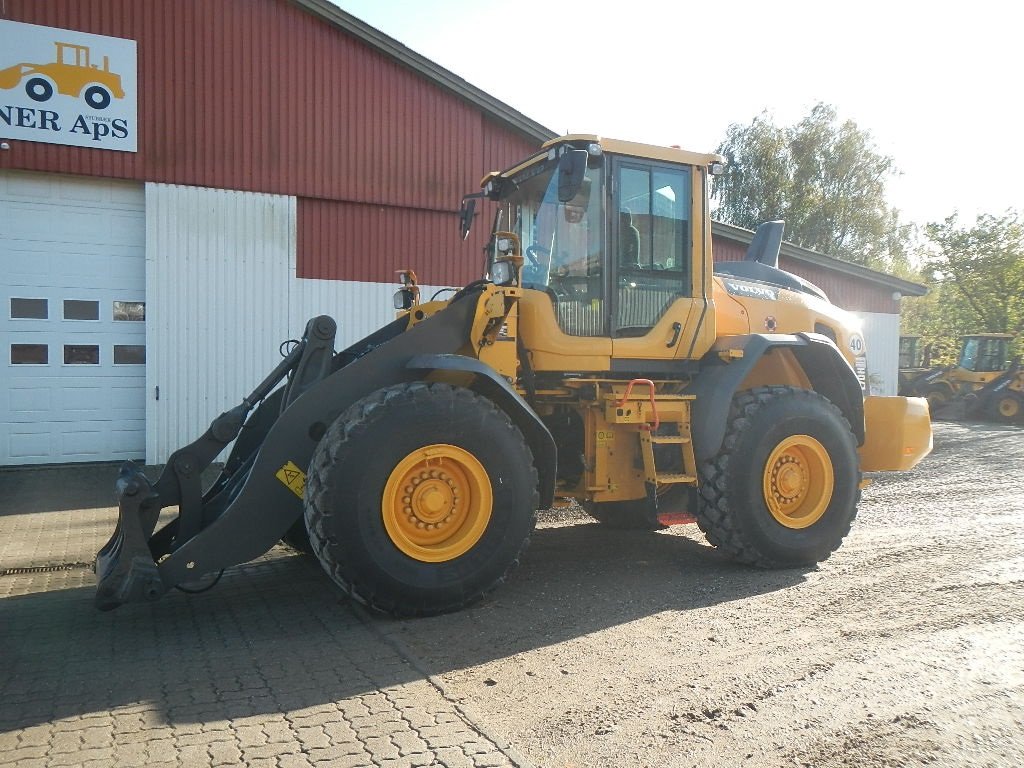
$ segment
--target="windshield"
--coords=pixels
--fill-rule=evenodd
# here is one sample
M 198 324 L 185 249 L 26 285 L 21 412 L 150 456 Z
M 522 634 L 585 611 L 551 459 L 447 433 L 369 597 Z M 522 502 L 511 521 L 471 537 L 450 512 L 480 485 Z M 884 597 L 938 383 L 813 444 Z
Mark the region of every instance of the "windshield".
M 501 201 L 495 221 L 495 231 L 511 231 L 520 238 L 524 254 L 523 286 L 548 288 L 553 279 L 600 275 L 603 249 L 602 168 L 588 168 L 577 196 L 565 203 L 558 201 L 558 160 L 551 160 L 530 169 L 512 180 L 513 191 Z
M 1003 370 L 1006 366 L 1007 348 L 1007 340 L 999 338 L 970 338 L 965 341 L 959 363 L 960 367 L 973 372 L 995 372 Z

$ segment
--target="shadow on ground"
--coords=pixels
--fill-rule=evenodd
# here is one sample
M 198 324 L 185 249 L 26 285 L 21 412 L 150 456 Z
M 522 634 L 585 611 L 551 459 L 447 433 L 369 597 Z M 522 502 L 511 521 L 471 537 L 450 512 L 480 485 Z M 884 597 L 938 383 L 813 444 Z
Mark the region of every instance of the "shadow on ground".
M 0 516 L 106 508 L 116 504 L 114 485 L 122 462 L 100 462 L 85 464 L 0 468 Z M 215 464 L 203 472 L 203 482 L 209 485 L 220 471 L 220 464 Z M 164 465 L 150 465 L 145 468 L 148 477 L 155 479 L 160 475 Z
M 707 547 L 683 535 L 614 532 L 588 522 L 538 530 L 519 570 L 484 603 L 458 614 L 401 622 L 356 611 L 325 576 L 315 559 L 278 548 L 261 560 L 227 571 L 217 588 L 197 596 L 173 592 L 157 603 L 125 606 L 107 614 L 95 611 L 90 573 L 67 576 L 82 587 L 64 588 L 40 587 L 40 592 L 0 599 L 0 731 L 98 711 L 119 710 L 171 724 L 234 718 L 322 704 L 421 678 L 420 670 L 412 668 L 384 637 L 400 627 L 405 635 L 422 633 L 443 638 L 444 652 L 425 663 L 427 673 L 438 674 L 570 639 L 666 610 L 684 611 L 784 588 L 803 580 L 802 572 L 759 572 L 731 565 Z

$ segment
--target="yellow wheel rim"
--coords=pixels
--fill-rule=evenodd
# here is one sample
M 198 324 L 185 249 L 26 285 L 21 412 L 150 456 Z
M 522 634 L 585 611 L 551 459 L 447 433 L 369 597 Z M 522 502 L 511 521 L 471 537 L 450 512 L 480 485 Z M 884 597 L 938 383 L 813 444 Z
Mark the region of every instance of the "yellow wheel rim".
M 493 499 L 490 480 L 482 464 L 469 452 L 459 447 L 446 444 L 434 444 L 410 452 L 392 471 L 386 484 L 382 500 L 383 521 L 390 539 L 401 552 L 419 561 L 436 563 L 450 561 L 468 552 L 481 538 L 491 518 Z
M 820 442 L 808 435 L 793 435 L 780 443 L 771 453 L 764 467 L 763 480 L 763 492 L 767 507 L 774 519 L 786 528 L 797 529 L 809 527 L 822 518 L 829 504 L 834 490 L 834 472 L 829 454 Z
M 1018 401 L 1015 397 L 1006 397 L 998 402 L 998 410 L 1001 416 L 1008 418 L 1015 418 L 1020 412 L 1020 405 Z

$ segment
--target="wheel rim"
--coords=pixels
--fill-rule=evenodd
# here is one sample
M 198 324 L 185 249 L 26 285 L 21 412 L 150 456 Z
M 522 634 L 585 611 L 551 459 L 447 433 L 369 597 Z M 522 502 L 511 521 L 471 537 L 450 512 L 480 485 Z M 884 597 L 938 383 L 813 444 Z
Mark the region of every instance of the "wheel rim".
M 763 479 L 764 498 L 769 511 L 776 521 L 787 528 L 797 529 L 809 527 L 822 518 L 831 500 L 834 487 L 834 471 L 828 452 L 819 441 L 809 435 L 793 435 L 780 443 L 770 454 L 764 468 Z
M 946 394 L 940 391 L 932 391 L 927 394 L 927 398 L 930 408 L 934 408 L 943 404 L 946 402 L 947 398 Z
M 459 447 L 446 444 L 434 444 L 412 451 L 393 469 L 385 487 L 382 502 L 383 521 L 390 539 L 403 554 L 423 562 L 443 562 L 455 559 L 469 551 L 481 538 L 491 518 L 493 498 L 489 476 L 481 463 L 469 452 Z
M 1020 413 L 1021 407 L 1019 402 L 1016 397 L 1011 397 L 1002 398 L 998 404 L 998 410 L 1000 415 L 1005 418 L 1012 419 L 1017 417 Z

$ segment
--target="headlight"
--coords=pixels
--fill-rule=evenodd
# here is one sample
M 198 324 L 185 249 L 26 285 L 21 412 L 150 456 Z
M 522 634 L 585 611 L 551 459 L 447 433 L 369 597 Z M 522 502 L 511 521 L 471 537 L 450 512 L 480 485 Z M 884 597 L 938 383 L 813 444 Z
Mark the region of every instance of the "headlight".
M 413 291 L 406 288 L 396 290 L 393 297 L 394 307 L 397 310 L 408 310 L 413 306 L 414 300 Z
M 495 261 L 491 267 L 491 279 L 494 284 L 499 285 L 507 285 L 511 283 L 514 277 L 514 271 L 512 263 L 508 261 Z

